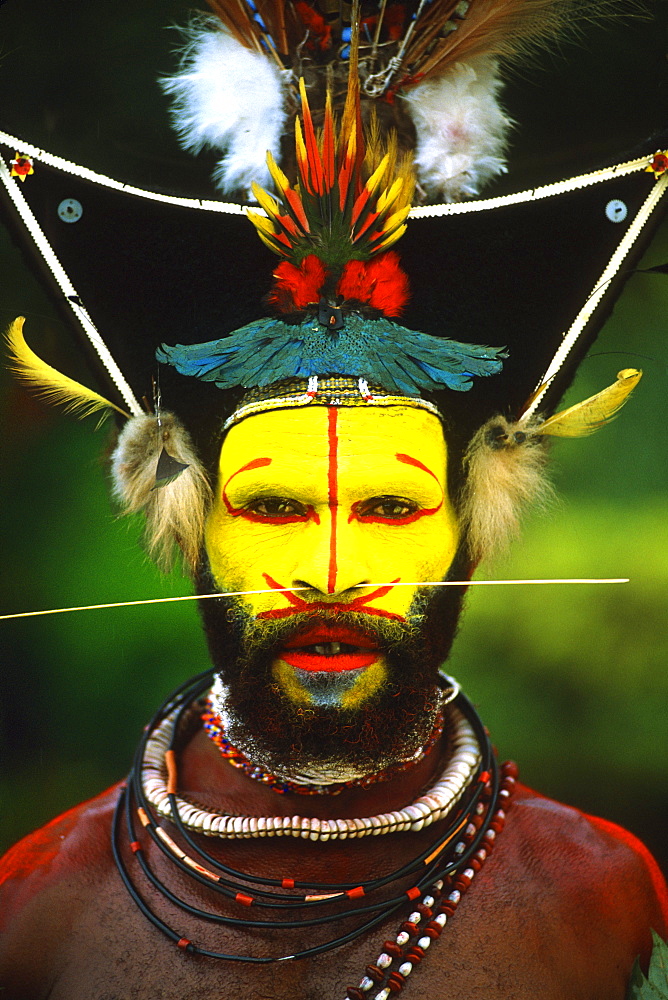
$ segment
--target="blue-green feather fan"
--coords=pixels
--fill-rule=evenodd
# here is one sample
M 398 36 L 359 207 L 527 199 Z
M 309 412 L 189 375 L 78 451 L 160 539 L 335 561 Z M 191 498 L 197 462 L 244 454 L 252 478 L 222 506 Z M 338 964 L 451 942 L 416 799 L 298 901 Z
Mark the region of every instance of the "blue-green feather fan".
M 339 329 L 332 330 L 315 316 L 295 325 L 276 318 L 266 318 L 247 325 L 221 339 L 194 345 L 161 346 L 157 352 L 157 360 L 170 364 L 182 374 L 215 383 L 221 389 L 258 387 L 297 377 L 344 375 L 363 379 L 388 391 L 411 396 L 444 388 L 460 391 L 470 390 L 473 377 L 494 375 L 501 371 L 505 349 L 466 344 L 410 330 L 384 317 L 369 320 L 354 312 L 348 314 Z

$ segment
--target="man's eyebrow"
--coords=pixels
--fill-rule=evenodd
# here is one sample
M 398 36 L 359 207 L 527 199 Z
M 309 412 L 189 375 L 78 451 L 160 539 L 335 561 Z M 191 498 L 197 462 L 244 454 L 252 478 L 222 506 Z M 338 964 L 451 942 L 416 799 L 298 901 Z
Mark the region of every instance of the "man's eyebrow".
M 244 472 L 253 470 L 261 467 L 265 467 L 272 463 L 272 459 L 268 457 L 261 457 L 252 460 L 240 468 L 229 476 L 226 482 L 226 486 L 236 476 Z
M 272 463 L 272 459 L 268 457 L 261 457 L 252 460 L 230 475 L 224 483 L 222 492 L 226 505 L 228 502 L 226 496 L 226 490 L 233 479 L 238 475 L 244 472 L 267 466 Z
M 230 502 L 227 495 L 227 490 L 232 480 L 241 473 L 262 467 L 268 466 L 273 460 L 268 457 L 261 457 L 252 460 L 240 468 L 235 472 L 231 474 L 222 486 L 221 497 L 227 509 L 228 513 L 236 515 L 239 511 Z
M 405 464 L 411 465 L 420 469 L 428 474 L 438 482 L 438 478 L 433 471 L 432 471 L 425 465 L 417 459 L 402 453 L 396 453 L 395 457 L 399 461 Z

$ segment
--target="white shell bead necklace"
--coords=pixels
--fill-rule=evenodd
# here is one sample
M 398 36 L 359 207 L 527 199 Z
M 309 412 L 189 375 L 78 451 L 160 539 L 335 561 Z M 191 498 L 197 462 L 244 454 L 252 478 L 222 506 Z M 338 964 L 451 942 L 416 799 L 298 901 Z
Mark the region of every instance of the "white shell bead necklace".
M 276 816 L 258 817 L 231 815 L 204 809 L 176 796 L 175 800 L 181 822 L 193 832 L 223 839 L 247 839 L 280 836 L 288 836 L 322 842 L 408 831 L 416 832 L 445 817 L 466 791 L 476 773 L 481 760 L 481 752 L 472 727 L 458 709 L 448 705 L 446 709 L 447 727 L 451 733 L 453 752 L 448 764 L 433 786 L 411 804 L 401 809 L 368 817 L 329 820 L 297 816 Z M 148 738 L 141 768 L 143 790 L 148 800 L 162 818 L 173 819 L 167 784 L 167 766 L 164 755 L 171 745 L 179 709 L 175 709 L 165 717 Z

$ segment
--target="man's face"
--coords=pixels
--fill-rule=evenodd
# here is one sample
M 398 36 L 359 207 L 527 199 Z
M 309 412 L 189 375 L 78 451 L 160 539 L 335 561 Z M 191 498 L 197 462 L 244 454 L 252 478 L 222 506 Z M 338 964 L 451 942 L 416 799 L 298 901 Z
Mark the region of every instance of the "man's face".
M 440 420 L 423 410 L 401 407 L 364 409 L 313 406 L 309 408 L 280 410 L 252 416 L 232 428 L 222 444 L 216 500 L 206 528 L 206 549 L 214 582 L 223 591 L 265 591 L 242 598 L 240 606 L 247 641 L 251 646 L 269 636 L 265 646 L 271 649 L 268 669 L 273 687 L 296 706 L 326 706 L 354 712 L 370 700 L 388 682 L 388 651 L 413 634 L 425 611 L 417 583 L 444 579 L 458 549 L 459 531 L 446 486 L 447 453 Z

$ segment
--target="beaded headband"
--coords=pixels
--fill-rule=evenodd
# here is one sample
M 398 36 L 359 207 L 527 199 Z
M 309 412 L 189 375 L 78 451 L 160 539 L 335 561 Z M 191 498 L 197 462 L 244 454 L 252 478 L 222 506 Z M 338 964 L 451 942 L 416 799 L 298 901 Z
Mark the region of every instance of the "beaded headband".
M 223 432 L 250 416 L 274 410 L 296 408 L 307 406 L 348 407 L 406 407 L 424 409 L 442 420 L 442 415 L 434 403 L 421 397 L 389 394 L 377 386 L 369 386 L 366 380 L 343 376 L 332 376 L 321 378 L 314 376 L 307 380 L 292 379 L 270 386 L 253 389 L 246 394 L 237 408 L 223 425 Z

